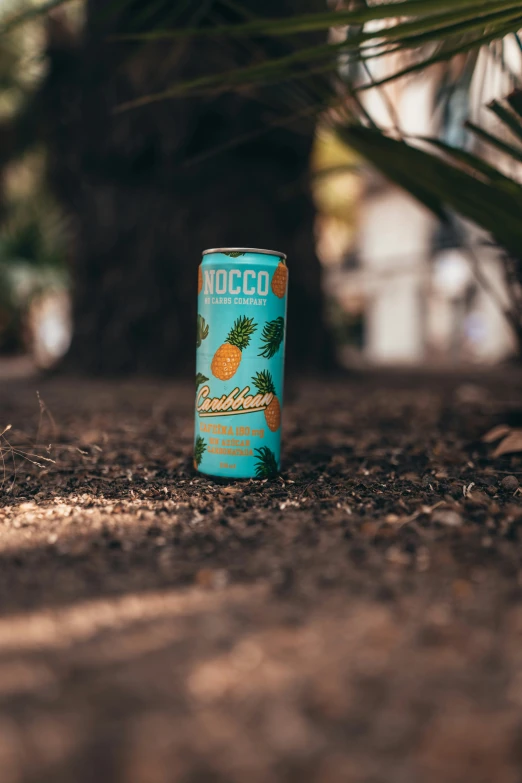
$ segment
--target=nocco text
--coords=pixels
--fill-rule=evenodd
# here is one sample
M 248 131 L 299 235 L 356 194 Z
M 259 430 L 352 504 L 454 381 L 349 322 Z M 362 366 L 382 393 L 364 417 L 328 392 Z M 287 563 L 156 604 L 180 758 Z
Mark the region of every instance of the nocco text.
M 237 269 L 226 270 L 224 269 L 210 269 L 204 271 L 204 295 L 237 295 L 242 294 L 248 296 L 266 297 L 269 291 L 270 283 L 269 273 L 266 271 L 257 271 L 250 269 L 241 270 Z

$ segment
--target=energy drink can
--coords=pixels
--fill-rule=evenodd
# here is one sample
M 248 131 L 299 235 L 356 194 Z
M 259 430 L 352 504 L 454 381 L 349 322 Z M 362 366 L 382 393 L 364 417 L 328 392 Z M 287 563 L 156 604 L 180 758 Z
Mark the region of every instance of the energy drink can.
M 284 362 L 288 276 L 285 254 L 273 251 L 247 248 L 218 248 L 204 251 L 198 275 L 197 360 L 194 466 L 202 473 L 214 476 L 233 478 L 268 478 L 278 474 L 280 467 L 281 414 L 283 401 Z

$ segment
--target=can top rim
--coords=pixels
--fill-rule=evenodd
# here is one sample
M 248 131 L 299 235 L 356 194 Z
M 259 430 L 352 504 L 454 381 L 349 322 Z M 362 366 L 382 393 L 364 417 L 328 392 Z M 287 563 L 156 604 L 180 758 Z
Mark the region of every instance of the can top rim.
M 276 256 L 285 260 L 287 260 L 286 254 L 276 251 L 256 248 L 236 247 L 222 247 L 220 248 L 215 248 L 204 250 L 202 254 L 203 256 L 216 253 L 227 253 L 234 252 L 263 254 L 272 256 Z

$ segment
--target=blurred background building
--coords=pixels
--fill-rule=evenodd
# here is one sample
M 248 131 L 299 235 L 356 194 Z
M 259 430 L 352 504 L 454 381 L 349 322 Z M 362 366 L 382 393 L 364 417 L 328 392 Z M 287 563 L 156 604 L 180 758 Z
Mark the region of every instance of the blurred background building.
M 486 234 L 467 222 L 459 222 L 457 232 L 449 231 L 409 195 L 384 179 L 380 174 L 352 156 L 333 137 L 319 131 L 315 161 L 316 171 L 333 172 L 317 179 L 315 189 L 321 215 L 318 222 L 318 253 L 327 270 L 326 283 L 332 314 L 345 361 L 365 364 L 450 365 L 499 362 L 513 355 L 517 344 L 502 310 L 508 298 L 498 251 Z M 501 58 L 495 50 L 483 50 L 470 87 L 456 88 L 444 111 L 439 103 L 440 74 L 435 67 L 429 73 L 366 91 L 367 110 L 381 127 L 388 127 L 393 134 L 409 138 L 435 137 L 467 150 L 474 142 L 463 126 L 467 118 L 500 132 L 484 107 L 494 98 L 508 93 L 518 81 L 522 64 L 521 53 L 514 40 L 508 42 Z M 377 60 L 366 80 L 380 80 L 397 68 L 397 62 Z M 491 156 L 491 162 L 502 168 L 502 153 Z M 505 162 L 506 174 L 514 175 L 513 165 Z

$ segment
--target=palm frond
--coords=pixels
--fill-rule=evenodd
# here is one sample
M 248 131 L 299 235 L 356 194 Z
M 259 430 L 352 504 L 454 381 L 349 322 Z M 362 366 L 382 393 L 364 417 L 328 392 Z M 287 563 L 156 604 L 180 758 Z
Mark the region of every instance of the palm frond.
M 314 46 L 297 46 L 288 54 L 263 60 L 225 73 L 208 74 L 180 83 L 160 92 L 138 98 L 123 105 L 122 110 L 188 94 L 233 90 L 249 85 L 301 80 L 306 69 L 313 74 L 335 72 L 341 55 L 365 62 L 400 51 L 424 51 L 421 59 L 368 84 L 361 85 L 361 89 L 369 89 L 425 69 L 433 64 L 447 61 L 503 38 L 510 33 L 517 33 L 522 26 L 522 9 L 518 0 L 407 0 L 400 2 L 388 0 L 379 4 L 362 4 L 356 8 L 301 15 L 296 14 L 277 18 L 253 18 L 233 24 L 193 26 L 179 25 L 171 29 L 162 29 L 155 25 L 152 30 L 119 35 L 112 40 L 131 41 L 185 40 L 189 38 L 235 38 L 285 37 L 327 30 L 332 27 L 348 26 L 351 32 L 344 41 L 336 44 L 318 44 Z M 31 19 L 63 5 L 71 0 L 49 0 L 41 5 L 29 8 L 0 24 L 0 35 Z
M 522 130 L 521 119 L 509 106 L 507 107 L 497 100 L 495 100 L 490 103 L 488 107 L 497 117 L 510 131 L 518 140 L 522 142 Z
M 270 59 L 248 66 L 237 68 L 224 72 L 206 75 L 174 84 L 173 86 L 161 92 L 148 94 L 120 105 L 117 110 L 122 111 L 189 94 L 202 94 L 228 91 L 245 85 L 279 83 L 291 80 L 304 79 L 316 73 L 336 71 L 338 51 L 342 47 L 334 47 L 329 44 L 317 46 L 295 51 L 282 57 Z M 311 63 L 317 60 L 323 62 L 312 68 Z
M 449 61 L 460 55 L 475 55 L 481 47 L 500 41 L 511 33 L 517 33 L 522 26 L 522 7 L 514 0 L 483 0 L 477 4 L 471 0 L 406 0 L 361 7 L 351 10 L 269 19 L 256 18 L 243 23 L 162 30 L 157 29 L 141 34 L 119 36 L 113 40 L 126 41 L 185 40 L 192 37 L 218 38 L 223 37 L 235 38 L 265 36 L 281 37 L 322 30 L 332 26 L 350 25 L 350 33 L 340 43 L 318 43 L 314 46 L 294 45 L 289 53 L 276 57 L 267 58 L 221 73 L 205 74 L 195 79 L 179 82 L 160 92 L 143 96 L 120 106 L 124 110 L 190 94 L 202 94 L 236 90 L 246 85 L 263 85 L 302 80 L 306 75 L 336 73 L 342 56 L 344 62 L 367 62 L 399 52 L 415 52 L 417 56 L 403 67 L 391 71 L 381 78 L 357 85 L 356 89 L 371 89 L 424 70 L 434 64 Z M 473 67 L 467 70 L 472 74 Z
M 141 34 L 121 36 L 119 40 L 164 40 L 191 37 L 256 37 L 260 36 L 279 37 L 305 33 L 327 31 L 332 27 L 343 26 L 364 25 L 369 22 L 390 20 L 395 23 L 388 29 L 384 28 L 378 31 L 381 36 L 386 31 L 386 35 L 393 36 L 395 28 L 402 29 L 403 19 L 412 19 L 417 33 L 434 31 L 451 21 L 475 21 L 478 16 L 487 17 L 501 11 L 518 11 L 520 17 L 520 4 L 512 0 L 464 0 L 405 0 L 401 2 L 384 2 L 378 5 L 364 6 L 351 10 L 342 10 L 275 18 L 258 18 L 239 24 L 194 28 L 155 30 Z M 371 33 L 371 38 L 380 37 L 375 33 Z
M 388 178 L 413 195 L 439 218 L 446 221 L 449 209 L 454 211 L 490 232 L 499 244 L 517 257 L 522 257 L 522 224 L 519 217 L 522 209 L 522 186 L 514 180 L 506 178 L 488 176 L 483 161 L 477 158 L 475 168 L 471 167 L 474 161 L 470 152 L 464 168 L 460 150 L 456 151 L 453 163 L 444 160 L 438 155 L 419 148 L 405 141 L 390 138 L 381 131 L 360 126 L 345 126 L 337 128 L 340 138 L 379 168 Z M 450 148 L 446 145 L 445 152 L 450 152 Z
M 461 28 L 461 37 L 453 46 L 451 38 L 444 41 L 439 48 L 422 59 L 401 69 L 392 72 L 371 84 L 363 86 L 362 89 L 368 89 L 384 85 L 415 73 L 422 72 L 436 64 L 450 61 L 458 56 L 474 52 L 496 41 L 501 40 L 511 33 L 516 32 L 522 25 L 522 16 L 518 14 L 515 19 L 508 22 L 506 21 L 492 25 L 488 32 L 481 30 L 476 36 L 469 38 L 466 34 L 477 26 L 471 23 Z M 422 41 L 418 39 L 412 48 L 418 49 L 423 44 L 427 43 L 427 38 Z M 402 50 L 406 47 L 402 46 L 394 51 Z M 382 54 L 389 54 L 389 51 Z
M 474 175 L 480 175 L 501 188 L 505 186 L 510 192 L 513 185 L 513 180 L 502 173 L 494 166 L 487 162 L 477 155 L 465 150 L 450 145 L 439 139 L 431 137 L 421 137 L 418 140 L 439 150 L 449 158 Z M 519 183 L 514 183 L 517 189 Z

